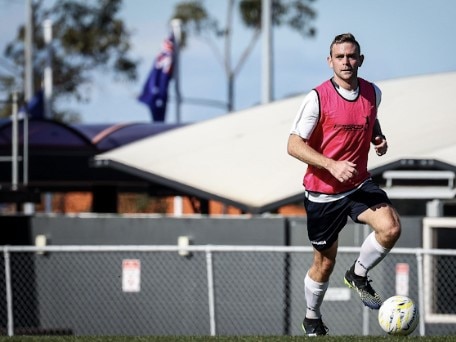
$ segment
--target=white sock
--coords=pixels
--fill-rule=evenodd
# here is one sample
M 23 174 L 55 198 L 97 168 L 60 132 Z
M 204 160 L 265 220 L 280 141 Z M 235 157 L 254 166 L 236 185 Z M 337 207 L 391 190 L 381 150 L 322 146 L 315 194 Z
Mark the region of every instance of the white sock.
M 380 245 L 380 243 L 376 240 L 375 236 L 375 232 L 371 232 L 362 244 L 360 254 L 355 264 L 354 271 L 356 275 L 361 276 L 366 276 L 368 271 L 374 267 L 388 254 L 390 250 Z
M 329 282 L 325 282 L 323 283 L 312 280 L 307 273 L 304 280 L 305 294 L 307 308 L 306 313 L 306 318 L 314 319 L 318 319 L 321 317 L 320 308 L 326 291 L 328 287 Z

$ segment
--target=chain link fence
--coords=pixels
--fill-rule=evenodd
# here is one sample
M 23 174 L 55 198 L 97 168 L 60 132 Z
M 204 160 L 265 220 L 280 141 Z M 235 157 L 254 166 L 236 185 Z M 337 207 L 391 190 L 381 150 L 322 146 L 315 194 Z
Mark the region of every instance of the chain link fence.
M 174 246 L 58 246 L 36 247 L 2 246 L 0 277 L 0 322 L 2 335 L 58 334 L 89 335 L 301 335 L 301 323 L 305 313 L 303 279 L 312 259 L 312 248 L 306 247 L 239 246 L 207 246 L 182 247 Z M 456 277 L 456 250 L 444 250 L 397 248 L 370 273 L 373 287 L 386 298 L 398 293 L 407 294 L 418 304 L 421 313 L 420 324 L 413 335 L 447 335 L 456 333 L 456 298 L 454 288 Z M 332 335 L 384 335 L 377 322 L 377 312 L 364 307 L 355 292 L 345 287 L 343 281 L 344 272 L 353 263 L 359 251 L 357 247 L 340 247 L 337 262 L 322 309 L 323 318 Z

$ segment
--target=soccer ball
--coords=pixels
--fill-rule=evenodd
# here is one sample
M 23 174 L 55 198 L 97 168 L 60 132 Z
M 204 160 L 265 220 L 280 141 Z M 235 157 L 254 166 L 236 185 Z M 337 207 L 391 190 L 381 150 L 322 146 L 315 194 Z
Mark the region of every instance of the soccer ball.
M 419 315 L 417 307 L 409 297 L 400 295 L 396 295 L 389 298 L 383 303 L 379 310 L 378 317 L 379 324 L 384 331 L 391 335 L 408 335 L 412 333 L 418 325 L 419 319 Z

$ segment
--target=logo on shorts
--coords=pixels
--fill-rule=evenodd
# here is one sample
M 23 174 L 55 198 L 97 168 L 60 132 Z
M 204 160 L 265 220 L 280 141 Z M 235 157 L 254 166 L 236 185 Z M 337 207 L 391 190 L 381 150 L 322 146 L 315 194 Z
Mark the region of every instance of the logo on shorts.
M 326 245 L 327 241 L 326 243 L 326 240 L 322 240 L 324 241 L 311 241 L 311 244 L 316 245 Z

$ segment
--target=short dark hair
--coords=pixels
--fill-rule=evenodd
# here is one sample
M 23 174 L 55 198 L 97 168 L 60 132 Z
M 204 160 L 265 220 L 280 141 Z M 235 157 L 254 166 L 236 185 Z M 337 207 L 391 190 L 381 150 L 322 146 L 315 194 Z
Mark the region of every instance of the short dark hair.
M 359 54 L 361 55 L 361 49 L 360 45 L 356 39 L 353 34 L 349 33 L 342 33 L 344 34 L 340 34 L 335 37 L 330 46 L 330 54 L 332 57 L 332 48 L 335 44 L 339 44 L 347 42 L 355 44 L 355 45 L 357 48 Z

